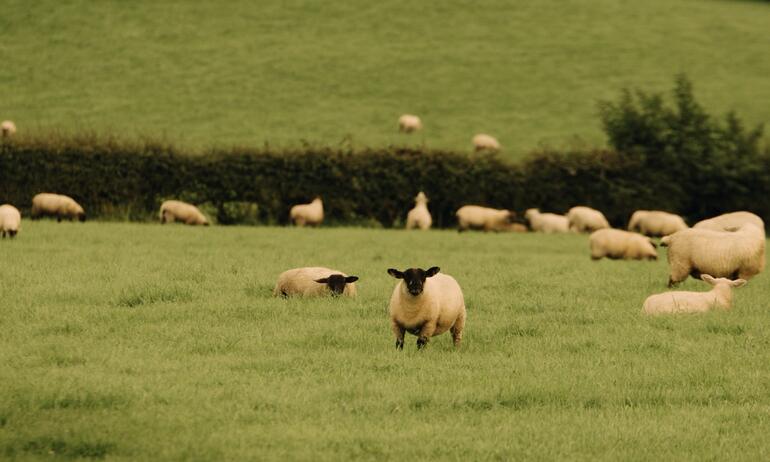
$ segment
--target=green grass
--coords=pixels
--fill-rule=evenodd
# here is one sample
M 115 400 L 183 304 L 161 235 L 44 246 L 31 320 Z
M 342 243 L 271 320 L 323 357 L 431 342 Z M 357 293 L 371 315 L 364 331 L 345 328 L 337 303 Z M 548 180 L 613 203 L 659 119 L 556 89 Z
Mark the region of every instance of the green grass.
M 260 1 L 206 2 L 37 1 L 5 0 L 0 17 L 0 119 L 14 119 L 22 132 L 59 128 L 68 131 L 95 130 L 129 136 L 162 136 L 192 148 L 232 144 L 298 146 L 304 141 L 326 145 L 351 144 L 355 147 L 424 143 L 430 147 L 469 151 L 472 134 L 483 131 L 498 136 L 508 157 L 515 158 L 543 143 L 557 146 L 604 143 L 595 107 L 598 99 L 616 99 L 622 87 L 637 87 L 652 91 L 669 91 L 676 73 L 685 72 L 695 81 L 697 98 L 717 114 L 734 108 L 750 124 L 770 121 L 769 37 L 770 7 L 766 2 L 698 0 L 594 1 L 560 0 L 513 2 L 507 0 L 423 2 L 396 0 L 377 2 Z M 396 118 L 405 111 L 422 115 L 426 129 L 421 135 L 398 135 Z
M 639 314 L 645 296 L 665 290 L 668 269 L 664 258 L 657 262 L 590 261 L 586 236 L 557 236 L 353 229 L 298 229 L 230 227 L 195 228 L 146 224 L 25 222 L 17 240 L 0 241 L 0 459 L 93 457 L 115 460 L 372 460 L 413 458 L 423 460 L 603 459 L 608 460 L 762 460 L 770 450 L 770 334 L 767 328 L 767 275 L 761 275 L 737 291 L 734 311 L 650 319 Z M 437 265 L 458 279 L 465 293 L 469 316 L 462 350 L 453 351 L 448 333 L 433 339 L 426 351 L 416 352 L 414 336 L 408 336 L 405 351 L 396 352 L 385 309 L 394 283 L 385 268 Z M 322 264 L 361 276 L 358 299 L 272 299 L 270 291 L 278 273 L 290 267 Z M 685 289 L 706 290 L 706 285 L 690 279 Z

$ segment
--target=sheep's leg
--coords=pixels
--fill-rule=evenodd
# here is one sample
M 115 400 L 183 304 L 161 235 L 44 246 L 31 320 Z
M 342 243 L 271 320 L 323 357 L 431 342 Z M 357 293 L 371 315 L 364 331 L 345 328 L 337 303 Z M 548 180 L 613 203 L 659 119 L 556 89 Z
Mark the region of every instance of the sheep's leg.
M 453 342 L 455 347 L 459 347 L 461 343 L 462 339 L 463 329 L 464 331 L 465 317 L 466 317 L 465 313 L 462 313 L 450 330 L 453 338 Z
M 404 340 L 405 330 L 395 319 L 391 319 L 391 324 L 393 333 L 396 337 L 396 348 L 402 350 L 404 345 Z
M 432 320 L 425 323 L 420 330 L 417 342 L 417 348 L 421 349 L 427 344 L 429 340 L 433 335 L 436 329 L 436 320 Z

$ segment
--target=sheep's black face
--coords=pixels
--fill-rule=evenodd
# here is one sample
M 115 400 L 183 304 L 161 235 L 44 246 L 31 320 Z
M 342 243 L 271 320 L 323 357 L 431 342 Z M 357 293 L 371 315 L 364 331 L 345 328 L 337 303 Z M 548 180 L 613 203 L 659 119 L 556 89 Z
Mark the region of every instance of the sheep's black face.
M 395 269 L 388 269 L 388 274 L 398 279 L 403 279 L 408 292 L 413 296 L 418 296 L 423 292 L 426 279 L 440 272 L 440 267 L 432 267 L 427 270 L 423 270 L 419 268 L 410 268 L 402 272 Z
M 84 222 L 86 221 L 86 217 L 85 213 L 81 213 L 77 215 L 80 222 Z
M 341 295 L 344 291 L 346 284 L 354 282 L 360 279 L 356 276 L 344 276 L 340 274 L 334 274 L 324 278 L 316 280 L 314 281 L 318 283 L 326 284 L 330 291 L 333 296 Z

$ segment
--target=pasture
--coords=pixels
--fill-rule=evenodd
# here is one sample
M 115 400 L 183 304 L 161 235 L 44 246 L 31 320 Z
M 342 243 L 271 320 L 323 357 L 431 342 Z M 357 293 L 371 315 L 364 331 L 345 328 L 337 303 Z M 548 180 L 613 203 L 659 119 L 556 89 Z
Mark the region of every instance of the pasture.
M 398 230 L 237 227 L 188 228 L 181 225 L 25 222 L 17 239 L 0 242 L 0 459 L 93 458 L 113 460 L 370 460 L 415 458 L 421 460 L 601 459 L 606 460 L 762 460 L 770 450 L 770 333 L 767 328 L 769 290 L 765 273 L 735 292 L 734 311 L 649 319 L 639 314 L 645 296 L 665 290 L 667 271 L 664 250 L 657 262 L 590 261 L 586 236 L 458 233 L 452 231 L 406 232 Z M 433 339 L 425 351 L 415 351 L 415 336 L 408 336 L 404 352 L 396 351 L 385 310 L 395 281 L 386 274 L 387 267 L 433 266 L 457 278 L 465 292 L 468 315 L 463 348 L 454 352 L 448 334 Z M 282 269 L 321 264 L 360 276 L 358 299 L 272 299 L 271 287 Z M 706 284 L 691 279 L 682 286 L 688 290 L 707 290 Z

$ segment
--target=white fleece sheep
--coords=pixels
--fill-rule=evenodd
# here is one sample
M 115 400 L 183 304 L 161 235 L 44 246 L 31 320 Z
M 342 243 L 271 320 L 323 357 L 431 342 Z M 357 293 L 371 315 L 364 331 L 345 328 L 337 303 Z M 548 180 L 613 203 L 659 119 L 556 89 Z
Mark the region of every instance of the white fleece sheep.
M 418 116 L 410 114 L 405 114 L 400 117 L 398 121 L 399 125 L 399 130 L 402 132 L 409 133 L 420 130 L 424 127 L 423 126 L 421 120 Z
M 273 292 L 273 296 L 302 296 L 306 297 L 335 295 L 356 296 L 356 286 L 354 282 L 359 278 L 355 276 L 349 276 L 339 271 L 322 267 L 302 267 L 288 270 L 280 274 Z
M 747 223 L 751 223 L 764 231 L 765 228 L 763 220 L 758 216 L 750 212 L 742 211 L 727 213 L 709 219 L 703 220 L 695 224 L 692 228 L 705 229 L 709 229 L 717 231 L 722 231 L 729 228 L 738 228 Z
M 406 224 L 406 229 L 413 229 L 428 230 L 432 224 L 432 218 L 427 207 L 428 200 L 425 194 L 421 190 L 415 198 L 415 206 L 408 212 Z
M 188 225 L 198 225 L 209 226 L 209 222 L 196 206 L 188 203 L 176 200 L 167 200 L 162 203 L 160 209 L 159 213 L 161 224 L 170 223 L 178 221 Z
M 570 209 L 567 214 L 567 217 L 569 221 L 569 228 L 571 231 L 582 232 L 592 232 L 599 229 L 610 228 L 610 225 L 604 216 L 600 211 L 584 206 L 577 206 Z
M 649 238 L 643 235 L 622 230 L 609 228 L 598 230 L 592 233 L 589 238 L 589 242 L 592 260 L 597 260 L 606 257 L 613 259 L 633 259 L 640 260 L 644 259 L 657 260 L 657 253 L 655 246 Z
M 481 133 L 476 135 L 472 138 L 472 142 L 474 146 L 475 151 L 480 151 L 484 150 L 491 151 L 496 151 L 500 150 L 501 146 L 497 139 L 490 135 Z
M 672 234 L 683 229 L 689 228 L 682 217 L 678 215 L 662 211 L 637 210 L 632 215 L 629 221 L 628 228 L 629 231 L 635 231 L 648 236 L 655 237 L 660 237 Z
M 708 274 L 717 277 L 748 279 L 760 273 L 765 268 L 765 232 L 749 222 L 733 232 L 694 228 L 686 229 L 662 238 L 661 245 L 668 247 L 668 259 L 670 270 L 669 287 L 684 280 L 690 275 L 697 278 L 702 274 Z
M 700 278 L 714 287 L 707 292 L 674 291 L 651 295 L 644 301 L 643 312 L 648 315 L 670 313 L 701 313 L 716 308 L 728 310 L 732 307 L 732 288 L 739 288 L 748 282 L 743 279 L 732 280 L 725 278 L 716 278 L 704 273 Z
M 8 235 L 11 239 L 17 234 L 20 228 L 21 219 L 21 215 L 18 209 L 9 204 L 0 205 L 0 235 L 4 238 Z
M 49 193 L 41 193 L 34 196 L 32 201 L 31 218 L 36 219 L 45 216 L 56 216 L 58 223 L 64 218 L 71 220 L 76 218 L 82 222 L 86 220 L 86 215 L 83 208 L 71 197 L 64 195 Z
M 509 210 L 501 209 L 496 209 L 473 205 L 466 205 L 457 210 L 456 215 L 458 222 L 458 231 L 464 231 L 470 229 L 480 229 L 486 231 L 505 231 L 509 226 L 515 214 Z
M 0 134 L 4 137 L 9 137 L 15 134 L 17 130 L 14 122 L 9 120 L 4 120 L 0 125 Z
M 542 232 L 547 234 L 554 233 L 565 233 L 569 232 L 569 221 L 566 216 L 550 213 L 541 213 L 537 208 L 530 208 L 525 213 L 525 218 L 529 223 L 532 230 L 536 232 Z
M 323 204 L 320 197 L 316 197 L 311 203 L 307 204 L 294 205 L 290 210 L 290 220 L 297 226 L 302 227 L 306 225 L 312 225 L 316 226 L 321 224 L 324 217 Z
M 389 309 L 392 330 L 396 338 L 396 348 L 403 349 L 405 331 L 418 336 L 417 347 L 421 348 L 433 337 L 450 330 L 456 347 L 461 343 L 466 317 L 466 310 L 462 291 L 456 280 L 451 276 L 441 273 L 437 266 L 426 270 L 411 268 L 402 272 L 395 269 L 388 269 L 388 274 L 400 280 L 394 289 L 390 300 Z

